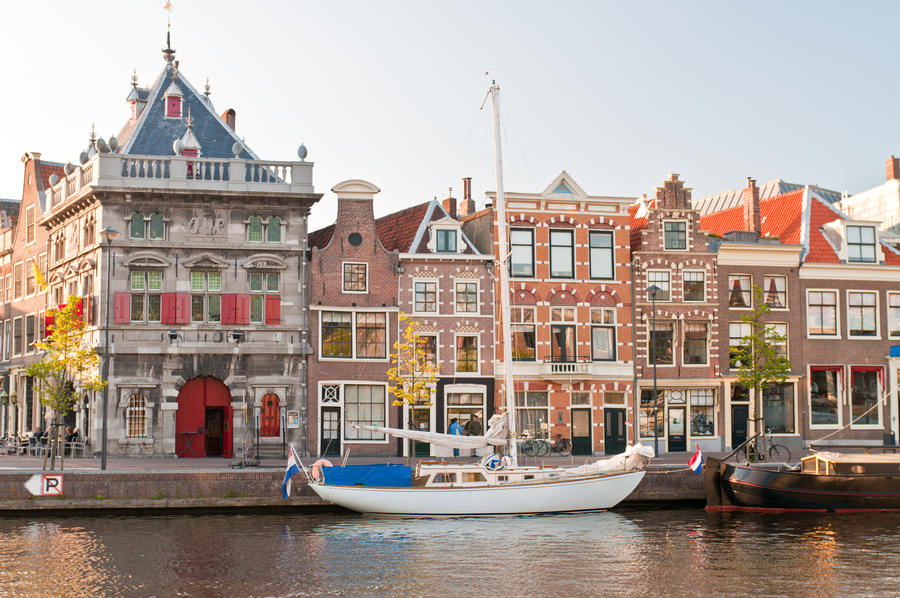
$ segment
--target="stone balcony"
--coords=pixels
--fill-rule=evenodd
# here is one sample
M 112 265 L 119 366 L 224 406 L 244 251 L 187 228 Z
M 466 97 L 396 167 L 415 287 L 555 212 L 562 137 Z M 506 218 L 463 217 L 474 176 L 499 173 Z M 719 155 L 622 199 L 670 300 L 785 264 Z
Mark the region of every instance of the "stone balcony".
M 537 362 L 515 362 L 513 369 L 514 375 L 518 378 L 537 378 L 549 381 L 572 383 L 576 382 L 594 380 L 631 380 L 633 376 L 633 364 L 624 362 L 593 361 L 567 362 L 535 361 Z M 495 372 L 502 372 L 502 362 L 497 362 L 495 366 Z
M 313 162 L 283 162 L 258 160 L 197 158 L 178 156 L 148 156 L 99 153 L 81 166 L 75 168 L 46 191 L 49 205 L 52 209 L 82 195 L 89 188 L 157 189 L 162 190 L 310 194 L 314 193 L 312 181 Z

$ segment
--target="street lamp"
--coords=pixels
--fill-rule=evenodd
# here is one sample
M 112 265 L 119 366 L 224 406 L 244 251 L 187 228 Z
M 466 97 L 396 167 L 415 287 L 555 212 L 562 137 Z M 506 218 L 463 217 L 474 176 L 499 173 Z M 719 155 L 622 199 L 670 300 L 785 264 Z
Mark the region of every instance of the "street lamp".
M 107 436 L 108 418 L 109 370 L 110 356 L 109 329 L 111 270 L 111 242 L 120 236 L 120 232 L 108 227 L 99 232 L 101 236 L 105 241 L 107 248 L 107 257 L 106 296 L 105 338 L 104 351 L 103 378 L 105 385 L 103 390 L 102 405 L 101 459 L 101 470 L 107 470 Z
M 646 290 L 650 296 L 652 305 L 652 327 L 650 347 L 651 347 L 651 357 L 653 364 L 653 389 L 654 411 L 654 419 L 653 423 L 654 429 L 654 451 L 657 456 L 659 453 L 658 406 L 657 379 L 656 337 L 655 339 L 656 327 L 656 312 L 655 303 L 657 296 L 661 289 L 655 285 L 652 285 Z

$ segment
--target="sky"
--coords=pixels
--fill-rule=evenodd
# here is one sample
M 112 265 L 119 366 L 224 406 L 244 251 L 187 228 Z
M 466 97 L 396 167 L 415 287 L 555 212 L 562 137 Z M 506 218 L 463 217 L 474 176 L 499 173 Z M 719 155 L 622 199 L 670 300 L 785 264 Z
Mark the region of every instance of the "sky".
M 495 187 L 490 109 L 479 110 L 492 77 L 501 85 L 505 190 L 538 193 L 563 169 L 590 195 L 648 195 L 671 173 L 679 173 L 696 197 L 743 186 L 748 175 L 762 182 L 774 178 L 856 193 L 884 181 L 884 160 L 900 150 L 900 84 L 896 26 L 900 19 L 900 2 L 699 2 L 374 1 L 264 2 L 173 0 L 172 38 L 183 75 L 200 90 L 208 77 L 216 110 L 236 109 L 236 131 L 263 160 L 294 160 L 299 143 L 307 145 L 317 191 L 325 194 L 310 216 L 312 230 L 332 223 L 337 205 L 330 189 L 343 180 L 360 177 L 377 185 L 376 216 L 462 190 L 461 177 L 472 177 L 476 202 Z M 0 51 L 6 59 L 4 93 L 0 93 L 0 198 L 21 199 L 23 153 L 36 150 L 47 160 L 76 163 L 95 122 L 98 134 L 108 139 L 127 121 L 131 71 L 136 68 L 141 85 L 150 85 L 162 70 L 167 18 L 163 0 L 56 1 L 4 3 Z

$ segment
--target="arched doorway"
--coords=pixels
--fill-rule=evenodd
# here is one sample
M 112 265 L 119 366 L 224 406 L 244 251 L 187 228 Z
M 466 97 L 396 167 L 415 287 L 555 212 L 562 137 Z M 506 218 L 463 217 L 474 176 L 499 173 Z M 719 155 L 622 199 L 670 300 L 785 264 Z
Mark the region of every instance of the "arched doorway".
M 263 437 L 280 437 L 280 398 L 274 393 L 266 393 L 261 398 L 262 408 L 260 434 Z
M 220 456 L 229 459 L 232 455 L 232 447 L 233 433 L 231 427 L 232 418 L 231 393 L 224 383 L 214 377 L 196 377 L 183 384 L 178 396 L 178 408 L 176 412 L 176 455 L 180 457 L 191 457 Z

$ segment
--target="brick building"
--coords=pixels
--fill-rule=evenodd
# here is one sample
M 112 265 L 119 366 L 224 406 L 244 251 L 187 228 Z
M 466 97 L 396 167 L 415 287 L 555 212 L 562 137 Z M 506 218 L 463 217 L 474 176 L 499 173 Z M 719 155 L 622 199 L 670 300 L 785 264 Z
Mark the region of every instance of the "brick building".
M 720 373 L 720 335 L 716 255 L 709 252 L 709 237 L 701 230 L 699 212 L 691 207 L 691 190 L 674 173 L 657 189 L 654 200 L 642 200 L 631 207 L 631 254 L 634 270 L 636 356 L 635 365 L 639 397 L 639 437 L 644 444 L 654 440 L 654 411 L 660 451 L 681 452 L 697 444 L 704 450 L 721 450 L 723 419 L 719 408 L 722 392 Z M 650 287 L 656 287 L 655 308 L 650 294 Z M 654 374 L 658 391 L 656 403 L 653 396 Z

